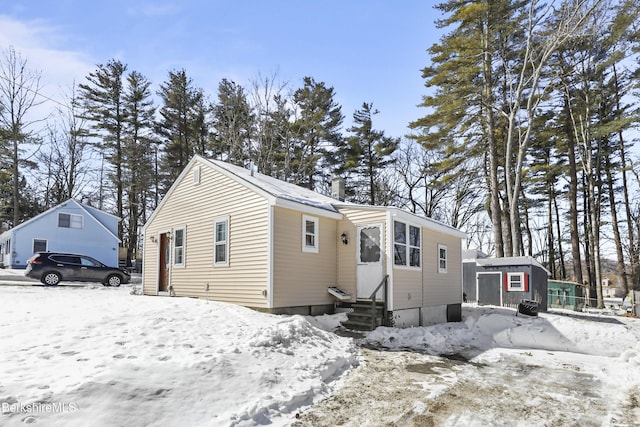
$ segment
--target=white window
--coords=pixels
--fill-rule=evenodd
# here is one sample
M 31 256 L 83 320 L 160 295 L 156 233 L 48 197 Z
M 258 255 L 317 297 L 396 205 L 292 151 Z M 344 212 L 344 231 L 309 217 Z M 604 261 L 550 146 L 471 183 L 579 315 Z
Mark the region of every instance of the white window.
M 10 252 L 11 243 L 11 239 L 9 239 L 5 242 L 4 247 L 4 252 L 5 254 L 9 254 Z
M 69 228 L 82 229 L 83 225 L 83 219 L 82 215 L 69 214 L 65 213 L 58 213 L 58 227 L 63 228 Z
M 45 239 L 33 239 L 33 253 L 44 252 L 48 251 L 47 250 L 47 240 Z
M 303 252 L 309 252 L 318 253 L 319 247 L 318 248 L 319 227 L 319 223 L 318 218 L 303 215 L 302 226 L 302 248 Z
M 214 266 L 229 266 L 229 220 L 228 216 L 223 218 L 214 219 Z
M 447 273 L 447 259 L 448 251 L 446 246 L 442 245 L 438 245 L 438 272 L 441 273 Z
M 185 227 L 181 228 L 175 229 L 173 235 L 174 251 L 173 266 L 184 266 L 185 262 L 185 254 L 186 238 Z
M 421 228 L 398 221 L 394 221 L 393 229 L 394 233 L 394 264 L 398 266 L 407 266 L 416 268 L 420 268 L 421 264 Z
M 195 166 L 193 170 L 193 181 L 194 185 L 198 185 L 200 182 L 200 168 L 199 166 Z
M 525 273 L 521 272 L 516 273 L 507 273 L 507 291 L 520 291 L 522 292 L 526 290 L 525 281 Z

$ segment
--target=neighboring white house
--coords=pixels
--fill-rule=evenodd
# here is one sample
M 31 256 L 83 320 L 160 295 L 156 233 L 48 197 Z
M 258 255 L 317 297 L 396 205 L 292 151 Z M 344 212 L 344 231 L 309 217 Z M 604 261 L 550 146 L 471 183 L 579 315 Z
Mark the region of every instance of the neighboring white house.
M 2 265 L 6 268 L 25 268 L 27 260 L 36 252 L 51 251 L 84 254 L 92 257 L 110 266 L 118 266 L 119 240 L 117 236 L 117 230 L 119 218 L 100 210 L 70 199 L 30 219 L 7 231 L 0 234 L 0 249 Z
M 389 294 L 385 306 L 397 327 L 460 320 L 462 297 L 462 239 L 467 236 L 458 230 L 433 220 L 394 207 L 368 206 L 346 203 L 271 177 L 223 162 L 195 156 L 174 183 L 144 227 L 143 290 L 145 295 L 171 295 L 203 298 L 233 303 L 275 313 L 319 313 L 332 310 L 338 301 L 354 303 L 368 299 L 378 284 L 388 276 Z M 334 287 L 345 292 L 338 297 L 334 293 Z

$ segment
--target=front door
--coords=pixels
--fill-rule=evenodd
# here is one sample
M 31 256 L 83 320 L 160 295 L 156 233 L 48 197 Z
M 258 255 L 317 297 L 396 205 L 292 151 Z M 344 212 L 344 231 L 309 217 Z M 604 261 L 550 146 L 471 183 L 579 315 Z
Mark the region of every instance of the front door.
M 383 262 L 382 239 L 382 224 L 376 224 L 374 225 L 365 225 L 357 227 L 357 267 L 356 271 L 357 291 L 357 299 L 369 299 L 371 295 L 383 278 Z M 378 300 L 382 300 L 383 291 L 382 289 L 375 295 Z
M 169 241 L 167 233 L 161 233 L 159 240 L 159 271 L 158 292 L 167 292 L 168 290 L 169 264 L 170 262 L 170 248 Z

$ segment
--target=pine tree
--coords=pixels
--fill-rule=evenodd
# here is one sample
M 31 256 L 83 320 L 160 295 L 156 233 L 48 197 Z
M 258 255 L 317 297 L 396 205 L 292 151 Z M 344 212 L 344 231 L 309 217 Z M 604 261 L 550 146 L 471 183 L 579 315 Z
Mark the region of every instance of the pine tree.
M 364 102 L 361 109 L 355 111 L 353 115 L 354 125 L 347 130 L 354 135 L 347 138 L 347 146 L 345 166 L 345 170 L 355 174 L 357 180 L 353 184 L 359 188 L 366 189 L 366 197 L 356 197 L 357 201 L 366 198 L 369 204 L 376 205 L 376 195 L 379 191 L 380 183 L 377 179 L 383 169 L 393 162 L 391 156 L 398 146 L 399 140 L 384 135 L 384 131 L 373 129 L 372 116 L 378 114 L 378 110 L 373 108 L 372 104 Z
M 179 175 L 194 154 L 207 155 L 202 150 L 202 146 L 198 143 L 202 131 L 199 127 L 199 120 L 202 112 L 198 107 L 202 105 L 203 91 L 193 86 L 192 79 L 187 77 L 186 70 L 182 70 L 169 72 L 168 81 L 162 84 L 158 93 L 162 102 L 160 110 L 160 119 L 156 124 L 156 131 L 164 147 L 164 153 L 161 163 L 161 168 L 163 175 L 164 187 L 162 191 L 166 191 Z
M 122 243 L 127 249 L 127 259 L 131 259 L 137 255 L 139 229 L 143 224 L 143 219 L 147 210 L 149 210 L 150 192 L 154 178 L 151 147 L 153 142 L 153 118 L 155 111 L 151 98 L 150 81 L 140 73 L 134 71 L 127 75 L 124 97 L 124 107 L 128 114 L 123 133 L 124 147 L 124 165 L 126 169 L 126 176 L 125 180 L 127 217 L 122 219 L 125 223 L 125 235 Z
M 81 101 L 84 110 L 83 117 L 92 122 L 92 136 L 99 138 L 97 145 L 103 156 L 113 168 L 114 172 L 110 176 L 115 188 L 116 198 L 116 216 L 124 218 L 124 193 L 123 170 L 124 166 L 123 147 L 123 134 L 126 118 L 126 112 L 123 104 L 124 100 L 123 82 L 127 66 L 118 60 L 113 59 L 106 63 L 98 65 L 96 70 L 87 76 L 87 83 L 79 84 Z M 118 238 L 123 239 L 123 225 L 121 220 L 118 224 Z M 99 208 L 102 208 L 104 195 L 100 194 Z
M 345 153 L 342 149 L 344 143 L 341 131 L 341 127 L 344 117 L 341 111 L 341 106 L 334 100 L 335 94 L 333 87 L 327 87 L 324 82 L 316 82 L 312 77 L 304 77 L 304 86 L 294 92 L 294 101 L 300 115 L 293 124 L 293 130 L 295 141 L 293 149 L 291 162 L 292 170 L 292 179 L 296 184 L 301 185 L 313 190 L 320 184 L 326 185 L 329 181 L 331 174 L 343 163 L 339 156 Z

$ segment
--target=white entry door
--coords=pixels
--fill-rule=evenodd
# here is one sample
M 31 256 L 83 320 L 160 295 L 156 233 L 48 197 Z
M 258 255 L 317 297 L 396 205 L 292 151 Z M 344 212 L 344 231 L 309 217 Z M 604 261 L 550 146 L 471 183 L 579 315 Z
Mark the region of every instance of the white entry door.
M 362 299 L 369 299 L 375 288 L 381 281 L 383 277 L 382 225 L 380 224 L 360 226 L 357 227 L 357 268 L 356 272 L 357 278 L 357 298 Z M 383 291 L 382 289 L 375 295 L 378 300 L 382 299 Z

